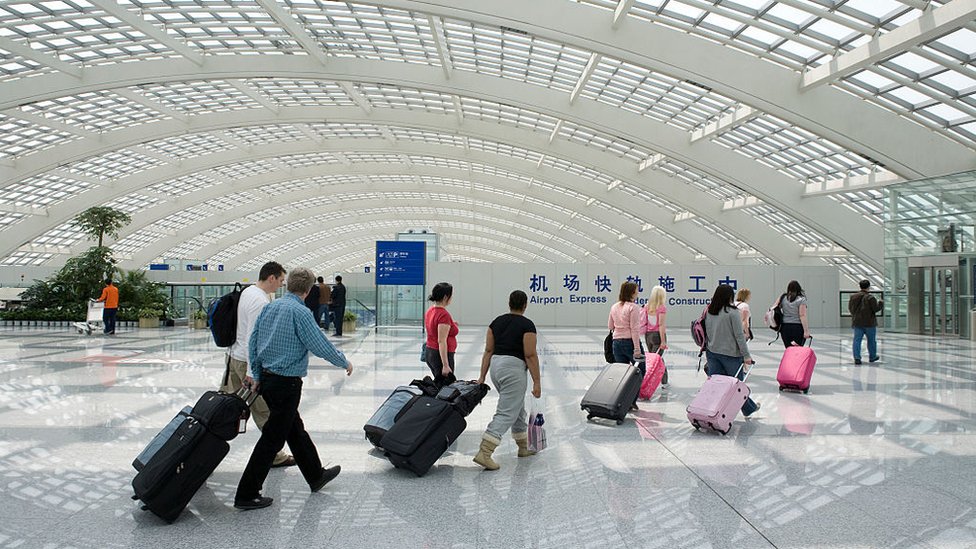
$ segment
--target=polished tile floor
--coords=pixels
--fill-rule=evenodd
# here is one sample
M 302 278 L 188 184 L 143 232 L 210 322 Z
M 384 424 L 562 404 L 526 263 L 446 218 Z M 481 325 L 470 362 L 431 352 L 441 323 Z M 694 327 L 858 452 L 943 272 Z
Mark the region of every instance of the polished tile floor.
M 762 408 L 755 419 L 738 420 L 728 436 L 695 432 L 685 420 L 684 409 L 703 380 L 688 334 L 677 334 L 667 358 L 672 382 L 623 425 L 586 421 L 577 403 L 601 366 L 603 330 L 543 329 L 539 337 L 550 448 L 533 458 L 518 459 L 510 439 L 496 453 L 502 470 L 487 473 L 470 461 L 497 399 L 493 393 L 468 419 L 469 428 L 424 479 L 392 468 L 363 438 L 362 425 L 393 387 L 425 373 L 418 359 L 419 330 L 399 329 L 357 333 L 338 341 L 357 367 L 353 377 L 314 358 L 301 410 L 324 461 L 343 465 L 343 473 L 320 494 L 310 494 L 297 469 L 272 471 L 264 491 L 276 500 L 269 509 L 241 513 L 232 507 L 234 489 L 258 433 L 253 427 L 232 442 L 231 452 L 176 523 L 167 525 L 131 501 L 132 458 L 174 413 L 220 381 L 223 356 L 203 332 L 183 328 L 120 331 L 116 337 L 80 336 L 62 329 L 0 329 L 0 547 L 90 548 L 331 547 L 592 547 L 669 548 L 702 547 L 976 547 L 976 471 L 974 345 L 964 341 L 881 335 L 882 364 L 853 366 L 848 332 L 821 333 L 814 342 L 819 359 L 810 395 L 778 393 L 774 374 L 782 348 L 757 340 L 752 347 L 759 364 L 749 382 Z M 462 327 L 458 359 L 461 377 L 476 378 L 485 328 Z

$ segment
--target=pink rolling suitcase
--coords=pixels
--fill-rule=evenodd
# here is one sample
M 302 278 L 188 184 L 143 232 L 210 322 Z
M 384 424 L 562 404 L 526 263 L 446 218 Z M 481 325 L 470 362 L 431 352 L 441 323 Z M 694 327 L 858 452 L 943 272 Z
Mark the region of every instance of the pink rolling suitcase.
M 811 346 L 800 346 L 796 345 L 786 348 L 778 370 L 777 377 L 780 391 L 787 389 L 808 392 L 812 375 L 816 362 L 816 356 L 812 348 L 812 337 L 808 339 Z
M 732 423 L 749 396 L 751 391 L 744 381 L 740 381 L 735 377 L 723 375 L 713 375 L 707 379 L 687 409 L 687 417 L 696 430 L 706 427 L 712 430 L 727 434 L 731 428 Z
M 646 372 L 642 382 L 639 394 L 639 398 L 644 399 L 650 399 L 661 383 L 665 369 L 665 364 L 660 350 L 658 352 L 647 355 L 646 364 Z

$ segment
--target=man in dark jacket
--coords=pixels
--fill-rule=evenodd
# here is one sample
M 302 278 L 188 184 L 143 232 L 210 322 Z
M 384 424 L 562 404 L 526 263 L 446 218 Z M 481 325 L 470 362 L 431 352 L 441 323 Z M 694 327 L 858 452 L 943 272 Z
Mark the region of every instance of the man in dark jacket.
M 334 316 L 335 330 L 334 336 L 338 337 L 342 337 L 342 326 L 346 303 L 346 288 L 342 282 L 342 277 L 337 275 L 335 278 L 335 284 L 332 289 L 332 303 L 331 308 Z
M 883 300 L 876 299 L 869 291 L 870 284 L 868 280 L 863 280 L 859 282 L 860 291 L 850 297 L 848 308 L 852 316 L 853 340 L 853 357 L 856 365 L 861 365 L 861 342 L 866 335 L 869 358 L 869 362 L 876 362 L 880 360 L 877 350 L 876 336 L 877 326 L 876 314 L 883 309 Z
M 313 315 L 313 318 L 318 316 L 316 314 L 318 310 L 319 306 L 320 289 L 317 285 L 313 284 L 307 296 L 304 300 L 306 307 L 309 308 Z M 316 317 L 316 325 L 318 323 Z

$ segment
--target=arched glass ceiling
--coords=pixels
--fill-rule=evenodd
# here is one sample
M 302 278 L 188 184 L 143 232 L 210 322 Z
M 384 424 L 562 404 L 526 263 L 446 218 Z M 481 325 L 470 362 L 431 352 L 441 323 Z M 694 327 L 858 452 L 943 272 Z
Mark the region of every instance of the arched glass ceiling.
M 821 66 L 858 47 L 863 47 L 879 37 L 919 19 L 926 10 L 936 9 L 950 2 L 930 0 L 637 0 L 626 14 L 631 18 L 665 25 L 698 35 L 798 71 Z M 970 17 L 969 26 L 950 26 L 938 37 L 909 48 L 837 80 L 833 85 L 942 133 L 970 147 L 976 146 L 976 33 Z M 618 2 L 613 0 L 579 0 L 584 4 L 610 11 L 617 9 Z
M 83 67 L 142 61 L 187 60 L 200 64 L 204 59 L 248 55 L 284 55 L 408 63 L 491 76 L 563 92 L 573 101 L 603 103 L 687 132 L 691 143 L 706 138 L 802 183 L 839 181 L 880 174 L 894 180 L 867 150 L 855 150 L 833 142 L 802 118 L 769 114 L 747 104 L 736 90 L 711 87 L 575 45 L 579 40 L 537 36 L 522 30 L 471 20 L 363 4 L 308 1 L 83 1 L 0 4 L 0 84 L 13 91 L 29 77 L 63 74 L 79 77 Z M 643 170 L 661 170 L 719 200 L 733 202 L 753 199 L 717 174 L 657 153 L 653 143 L 639 143 L 521 106 L 368 80 L 364 75 L 350 82 L 271 78 L 221 79 L 149 83 L 24 101 L 0 113 L 0 163 L 57 152 L 92 137 L 153 126 L 174 118 L 186 121 L 204 114 L 324 106 L 418 111 L 507 125 L 547 135 L 552 143 L 571 142 L 612 155 Z M 662 2 L 582 1 L 582 9 L 615 10 L 624 5 L 631 20 L 675 27 L 808 73 L 918 18 L 926 5 L 935 11 L 961 2 L 921 4 L 918 0 L 849 0 L 845 2 L 666 0 Z M 651 192 L 554 155 L 427 129 L 314 124 L 229 128 L 164 138 L 78 159 L 57 168 L 4 184 L 0 190 L 0 231 L 83 192 L 176 161 L 245 147 L 326 137 L 323 130 L 391 140 L 417 139 L 474 150 L 480 146 L 581 176 L 640 197 Z M 938 32 L 855 71 L 833 76 L 831 83 L 973 147 L 973 31 L 948 24 Z M 187 194 L 235 179 L 292 167 L 279 157 L 213 167 L 206 173 L 183 175 L 115 200 L 117 207 L 139 212 L 168 200 L 176 192 Z M 836 251 L 840 260 L 847 252 L 790 217 L 792 212 L 753 202 L 745 211 L 773 220 L 773 228 L 811 249 Z M 59 225 L 2 261 L 30 262 L 73 244 L 71 229 Z M 876 218 L 876 192 L 869 189 L 830 193 L 842 205 Z M 675 220 L 695 218 L 659 196 L 646 199 L 675 213 Z M 728 235 L 741 254 L 749 255 L 748 234 Z M 338 163 L 375 162 L 375 156 L 334 156 Z M 220 207 L 255 200 L 240 193 Z M 324 160 L 305 158 L 303 166 L 314 166 Z

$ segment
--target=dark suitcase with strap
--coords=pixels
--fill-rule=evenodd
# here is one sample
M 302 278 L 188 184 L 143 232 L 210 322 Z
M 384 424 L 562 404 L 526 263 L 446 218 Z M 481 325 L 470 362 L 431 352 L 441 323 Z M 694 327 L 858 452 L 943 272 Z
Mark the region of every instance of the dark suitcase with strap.
M 395 467 L 409 470 L 422 477 L 444 453 L 466 428 L 466 421 L 449 401 L 423 396 L 414 398 L 411 406 L 403 411 L 394 424 L 381 439 L 380 446 L 385 450 L 385 454 Z
M 174 522 L 195 494 L 213 472 L 229 451 L 229 443 L 208 432 L 202 423 L 193 417 L 187 417 L 174 433 L 145 465 L 132 481 L 135 494 L 132 498 L 142 500 L 144 509 L 152 512 L 168 522 Z

